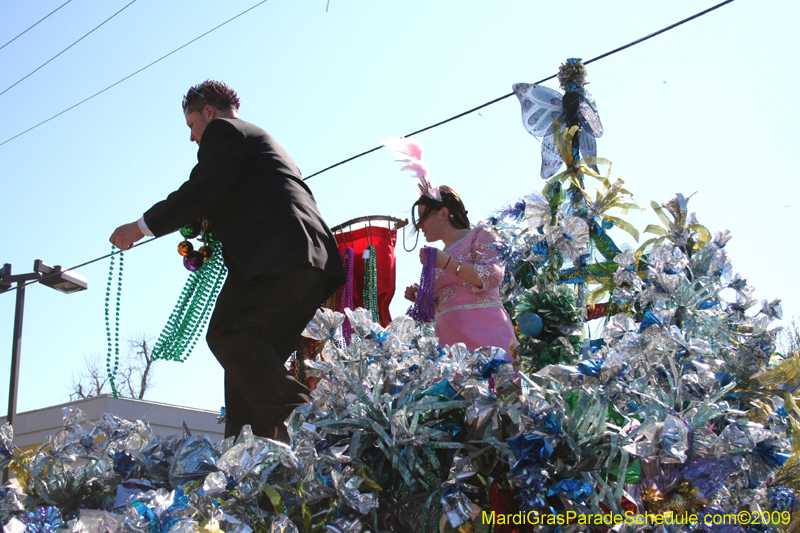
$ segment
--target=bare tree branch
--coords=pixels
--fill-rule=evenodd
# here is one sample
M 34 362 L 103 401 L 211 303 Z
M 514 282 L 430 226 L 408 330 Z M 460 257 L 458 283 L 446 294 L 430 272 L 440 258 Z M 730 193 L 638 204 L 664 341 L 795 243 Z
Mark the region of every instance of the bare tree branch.
M 156 385 L 153 378 L 155 360 L 152 358 L 150 344 L 153 340 L 148 338 L 142 333 L 128 341 L 129 345 L 128 353 L 120 359 L 115 380 L 118 392 L 121 396 L 140 399 L 144 399 L 146 394 Z M 111 393 L 110 381 L 105 367 L 105 363 L 100 355 L 94 354 L 90 356 L 84 356 L 84 370 L 77 377 L 73 374 L 71 383 L 69 387 L 71 400 L 84 399 Z
M 138 398 L 143 399 L 146 392 L 152 388 L 155 384 L 153 380 L 153 370 L 152 366 L 154 362 L 146 339 L 142 336 L 141 338 L 131 339 L 130 345 L 138 357 L 138 365 L 136 369 L 138 376 Z M 136 397 L 133 393 L 131 397 Z
M 800 324 L 797 318 L 793 318 L 791 322 L 783 330 L 779 335 L 778 340 L 778 347 L 782 354 L 787 355 L 787 356 L 794 352 L 800 352 Z

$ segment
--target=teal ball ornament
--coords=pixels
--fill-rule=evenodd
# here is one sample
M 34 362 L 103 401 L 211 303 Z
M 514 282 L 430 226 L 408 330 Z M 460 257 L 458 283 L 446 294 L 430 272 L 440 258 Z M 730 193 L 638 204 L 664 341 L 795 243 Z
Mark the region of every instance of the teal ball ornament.
M 520 332 L 527 337 L 536 337 L 543 331 L 543 320 L 535 313 L 530 312 L 520 315 L 517 319 L 517 324 Z

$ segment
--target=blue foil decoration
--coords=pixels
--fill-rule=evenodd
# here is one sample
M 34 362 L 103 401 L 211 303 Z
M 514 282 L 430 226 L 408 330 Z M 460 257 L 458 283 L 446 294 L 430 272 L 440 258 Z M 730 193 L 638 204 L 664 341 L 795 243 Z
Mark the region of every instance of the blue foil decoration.
M 377 341 L 380 349 L 384 349 L 384 342 L 388 339 L 391 334 L 388 332 L 380 332 L 372 335 L 373 340 Z
M 517 460 L 511 470 L 511 474 L 518 474 L 523 472 L 526 468 L 533 467 L 539 469 L 543 469 L 547 467 L 549 463 L 549 457 L 554 451 L 551 445 L 543 437 L 536 435 L 531 434 L 527 435 L 522 435 L 506 440 Z
M 534 254 L 541 257 L 547 257 L 549 247 L 546 240 L 542 239 L 535 245 L 530 249 Z
M 551 411 L 546 415 L 543 415 L 535 417 L 535 420 L 542 425 L 544 429 L 553 434 L 558 435 L 563 434 L 562 423 L 561 419 L 555 412 Z
M 604 361 L 601 359 L 594 360 L 584 360 L 577 364 L 577 370 L 582 374 L 592 377 L 599 377 L 601 368 Z
M 493 359 L 486 363 L 483 368 L 481 378 L 485 380 L 490 378 L 494 373 L 496 373 L 500 366 L 511 363 L 507 360 L 497 359 Z
M 125 477 L 128 476 L 135 466 L 135 461 L 134 457 L 122 449 L 114 454 L 114 471 Z
M 545 509 L 546 505 L 545 496 L 547 492 L 548 488 L 541 476 L 535 474 L 524 476 L 520 481 L 520 492 L 517 498 L 521 500 L 520 511 L 527 512 Z
M 519 200 L 513 204 L 509 205 L 502 209 L 496 212 L 496 216 L 499 217 L 507 216 L 518 222 L 521 221 L 525 213 L 526 204 L 525 204 L 524 200 Z M 492 223 L 497 224 L 497 221 Z
M 568 494 L 572 500 L 575 500 L 585 502 L 592 493 L 592 488 L 585 481 L 574 478 L 568 478 L 558 482 L 548 490 L 547 496 L 553 496 L 562 493 Z
M 793 513 L 800 510 L 800 502 L 792 489 L 781 486 L 773 486 L 768 489 L 767 494 L 770 501 L 771 510 L 781 512 L 786 511 Z
M 599 350 L 604 346 L 606 345 L 605 339 L 599 338 L 597 339 L 590 340 L 590 349 L 591 353 L 595 353 Z
M 50 533 L 62 528 L 66 527 L 60 512 L 57 507 L 42 507 L 38 508 L 34 511 L 25 513 L 26 533 Z
M 416 401 L 426 396 L 438 396 L 445 400 L 451 400 L 457 396 L 458 392 L 453 387 L 447 379 L 442 379 L 432 387 L 420 394 L 415 400 Z
M 167 514 L 174 511 L 183 510 L 187 508 L 189 503 L 188 495 L 187 495 L 185 490 L 176 490 L 172 505 L 167 509 Z
M 648 310 L 645 314 L 640 326 L 639 333 L 643 332 L 646 329 L 654 325 L 662 325 L 661 321 L 660 321 L 652 311 Z
M 160 529 L 160 522 L 153 510 L 144 503 L 140 501 L 135 501 L 130 503 L 131 505 L 138 515 L 140 519 L 144 520 L 147 522 L 150 533 L 159 533 Z
M 705 498 L 710 499 L 724 486 L 730 476 L 735 472 L 741 470 L 743 463 L 742 457 L 737 455 L 718 458 L 706 458 L 691 463 L 683 470 L 683 478 L 690 483 L 702 493 Z
M 763 441 L 758 443 L 754 451 L 754 453 L 760 457 L 767 465 L 776 468 L 781 468 L 791 456 L 791 454 L 782 452 L 774 446 L 766 444 Z
M 160 529 L 160 533 L 168 533 L 180 520 L 176 517 L 166 517 L 163 522 Z

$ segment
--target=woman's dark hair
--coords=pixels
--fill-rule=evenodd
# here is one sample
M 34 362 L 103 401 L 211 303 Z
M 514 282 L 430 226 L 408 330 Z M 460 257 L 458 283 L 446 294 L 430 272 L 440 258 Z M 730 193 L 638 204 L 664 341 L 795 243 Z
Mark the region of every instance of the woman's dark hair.
M 202 111 L 207 104 L 219 110 L 225 110 L 231 108 L 238 110 L 240 106 L 240 102 L 237 94 L 234 89 L 222 82 L 214 80 L 208 80 L 190 88 L 188 92 L 183 99 L 182 106 L 184 111 L 189 113 Z
M 412 221 L 415 232 L 419 230 L 421 225 L 428 217 L 432 212 L 441 210 L 443 207 L 447 207 L 450 213 L 450 221 L 457 229 L 469 229 L 470 225 L 464 205 L 456 191 L 444 185 L 439 187 L 440 196 L 442 200 L 440 201 L 425 195 L 421 196 L 412 206 Z M 418 206 L 426 206 L 425 212 L 418 221 L 416 215 Z

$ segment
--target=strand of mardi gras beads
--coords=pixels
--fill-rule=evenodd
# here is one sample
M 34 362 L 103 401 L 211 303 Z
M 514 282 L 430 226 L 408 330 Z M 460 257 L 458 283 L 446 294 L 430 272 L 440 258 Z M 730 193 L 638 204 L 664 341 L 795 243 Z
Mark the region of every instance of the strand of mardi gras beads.
M 376 251 L 374 245 L 369 245 L 365 250 L 365 259 L 364 276 L 363 295 L 364 307 L 372 312 L 372 318 L 374 322 L 380 322 L 377 293 L 377 272 Z
M 112 282 L 114 275 L 114 260 L 116 248 L 112 244 L 112 254 L 110 257 L 110 263 L 105 302 L 105 322 L 108 347 L 106 366 L 108 378 L 114 399 L 118 397 L 118 393 L 115 384 L 115 379 L 119 364 L 119 331 L 120 309 L 122 286 L 123 264 L 123 252 L 119 251 L 119 267 L 117 281 L 115 328 L 113 350 L 114 363 L 112 369 L 112 335 L 110 325 L 110 303 L 112 288 Z
M 153 359 L 162 359 L 182 362 L 186 360 L 196 345 L 198 339 L 209 319 L 213 305 L 219 293 L 227 271 L 222 256 L 222 244 L 217 240 L 211 244 L 212 255 L 199 270 L 192 271 L 183 289 L 178 301 L 158 339 L 152 353 Z
M 346 275 L 346 282 L 342 292 L 342 296 L 341 309 L 343 313 L 346 308 L 354 309 L 354 259 L 355 253 L 353 247 L 346 247 L 343 257 L 344 268 Z M 350 340 L 354 331 L 349 321 L 349 319 L 345 318 L 342 329 L 344 340 L 346 345 L 350 345 Z
M 416 321 L 423 322 L 431 322 L 435 319 L 434 300 L 435 268 L 436 258 L 438 251 L 435 247 L 424 247 L 423 251 L 424 262 L 420 281 L 420 285 L 416 299 L 413 306 L 409 310 L 407 314 Z

